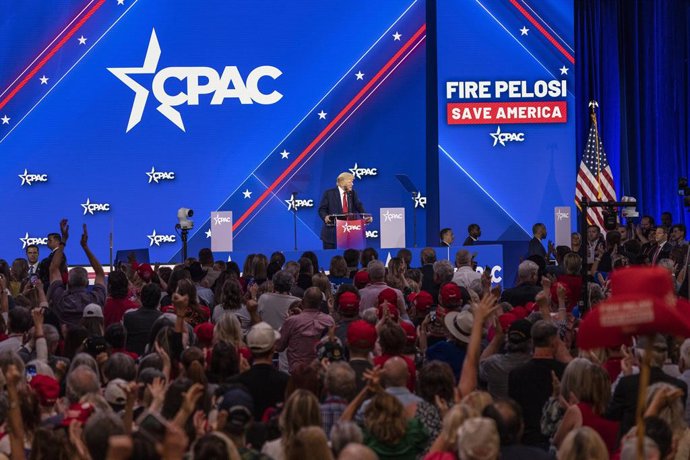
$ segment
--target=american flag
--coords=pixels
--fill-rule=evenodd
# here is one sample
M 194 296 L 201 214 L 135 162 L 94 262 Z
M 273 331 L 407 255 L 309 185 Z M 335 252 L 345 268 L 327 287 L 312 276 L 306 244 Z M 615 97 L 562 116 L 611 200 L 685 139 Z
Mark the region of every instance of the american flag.
M 576 182 L 576 204 L 581 210 L 581 203 L 584 198 L 590 201 L 617 201 L 612 171 L 608 162 L 598 130 L 595 112 L 592 111 L 590 128 L 586 147 L 581 160 Z M 588 208 L 587 221 L 604 229 L 603 208 Z M 590 107 L 596 107 L 596 103 L 590 103 Z

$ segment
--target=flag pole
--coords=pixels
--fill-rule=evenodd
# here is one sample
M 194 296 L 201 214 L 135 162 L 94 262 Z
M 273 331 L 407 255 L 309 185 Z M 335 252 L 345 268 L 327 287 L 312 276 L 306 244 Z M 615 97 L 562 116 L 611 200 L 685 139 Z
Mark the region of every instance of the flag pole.
M 601 175 L 600 139 L 598 133 L 598 126 L 596 114 L 596 108 L 598 108 L 598 102 L 595 100 L 591 100 L 589 104 L 591 121 L 594 127 L 595 133 L 595 147 L 597 162 L 597 173 L 598 191 L 597 197 L 600 201 L 602 198 Z

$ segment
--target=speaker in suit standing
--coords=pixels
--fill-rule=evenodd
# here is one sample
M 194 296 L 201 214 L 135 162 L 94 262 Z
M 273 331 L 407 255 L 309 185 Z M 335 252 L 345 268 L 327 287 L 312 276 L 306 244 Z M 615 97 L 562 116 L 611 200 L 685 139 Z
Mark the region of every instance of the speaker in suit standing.
M 334 225 L 327 225 L 334 223 L 332 215 L 336 214 L 359 213 L 365 213 L 364 207 L 360 201 L 353 187 L 354 176 L 348 172 L 343 172 L 337 178 L 336 187 L 326 190 L 323 195 L 318 209 L 319 215 L 323 223 L 321 233 L 321 238 L 324 249 L 336 249 L 336 229 Z

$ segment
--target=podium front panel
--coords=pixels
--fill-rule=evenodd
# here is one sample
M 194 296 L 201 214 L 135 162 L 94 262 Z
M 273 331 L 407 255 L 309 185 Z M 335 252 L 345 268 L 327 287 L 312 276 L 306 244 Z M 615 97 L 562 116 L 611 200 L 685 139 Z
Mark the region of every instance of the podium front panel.
M 337 220 L 336 225 L 336 229 L 337 249 L 363 249 L 366 247 L 365 230 L 365 223 L 363 219 L 352 219 L 350 220 Z

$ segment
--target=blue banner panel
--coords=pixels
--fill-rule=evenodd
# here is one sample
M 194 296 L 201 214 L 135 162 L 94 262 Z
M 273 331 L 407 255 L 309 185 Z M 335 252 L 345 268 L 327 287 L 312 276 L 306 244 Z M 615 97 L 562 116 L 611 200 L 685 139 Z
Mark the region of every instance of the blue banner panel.
M 453 227 L 457 235 L 463 235 L 470 222 L 481 225 L 482 239 L 493 241 L 514 241 L 532 238 L 532 224 L 539 222 L 551 226 L 555 206 L 571 205 L 574 200 L 576 167 L 575 163 L 574 48 L 573 2 L 569 0 L 439 0 L 437 10 L 438 32 L 438 88 L 440 227 Z
M 355 188 L 367 211 L 377 216 L 381 207 L 425 204 L 425 1 L 417 0 L 325 2 L 313 0 L 277 1 L 210 0 L 205 2 L 136 0 L 28 1 L 0 5 L 0 168 L 2 227 L 0 231 L 0 255 L 10 258 L 21 256 L 28 242 L 44 243 L 47 233 L 57 231 L 60 218 L 69 218 L 75 242 L 83 222 L 88 224 L 92 249 L 102 259 L 106 259 L 110 232 L 116 248 L 149 247 L 152 261 L 180 260 L 180 236 L 175 230 L 178 208 L 192 208 L 194 225 L 189 235 L 189 255 L 209 245 L 211 211 L 233 211 L 234 249 L 254 251 L 293 247 L 293 209 L 297 205 L 299 248 L 321 248 L 318 203 L 325 189 L 334 187 L 338 173 L 350 171 L 355 175 Z M 422 191 L 415 202 L 396 180 L 394 174 L 407 174 Z M 86 263 L 83 253 L 74 246 L 66 252 L 71 263 Z M 376 222 L 371 227 L 369 244 L 377 247 Z M 419 229 L 425 228 L 425 208 L 418 208 Z

